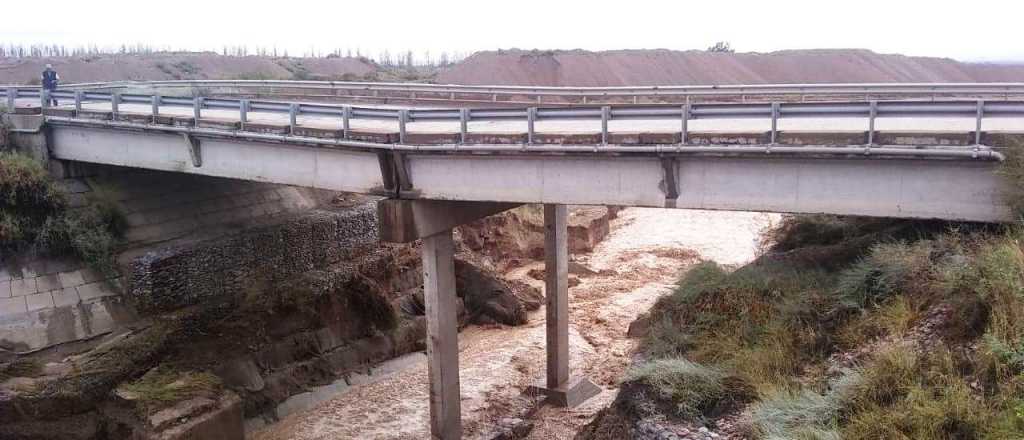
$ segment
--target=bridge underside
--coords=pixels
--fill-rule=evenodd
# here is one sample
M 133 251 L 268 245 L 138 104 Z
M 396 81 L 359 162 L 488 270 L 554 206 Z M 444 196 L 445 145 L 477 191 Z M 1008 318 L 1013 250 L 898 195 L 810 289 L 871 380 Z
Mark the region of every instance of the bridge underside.
M 351 148 L 289 142 L 232 138 L 228 135 L 197 138 L 178 133 L 48 124 L 50 156 L 59 159 L 197 174 L 412 199 L 561 204 L 606 205 L 832 214 L 979 221 L 1006 221 L 1010 214 L 1001 197 L 1001 184 L 993 162 L 965 159 L 889 158 L 864 157 L 857 148 L 849 156 L 810 157 L 767 153 L 755 157 L 730 155 L 640 154 L 548 153 L 515 150 L 489 154 L 454 152 L 448 153 Z

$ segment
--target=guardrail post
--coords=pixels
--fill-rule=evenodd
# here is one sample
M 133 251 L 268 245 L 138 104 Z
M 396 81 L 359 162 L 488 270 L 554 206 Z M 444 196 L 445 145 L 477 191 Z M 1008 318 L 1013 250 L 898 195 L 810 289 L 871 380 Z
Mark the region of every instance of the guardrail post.
M 201 118 L 203 105 L 204 105 L 204 97 L 195 97 L 193 100 L 193 110 L 194 126 L 199 127 L 199 122 Z
M 535 135 L 535 123 L 537 108 L 533 107 L 527 108 L 527 144 L 533 144 Z
M 350 126 L 350 121 L 352 114 L 352 107 L 347 105 L 342 107 L 342 138 L 349 138 Z
M 771 137 L 770 144 L 777 144 L 777 135 L 778 131 L 777 126 L 779 115 L 779 103 L 773 102 L 771 105 Z
M 18 93 L 18 89 L 14 88 L 7 89 L 7 106 L 9 111 L 13 112 L 15 108 Z
M 402 109 L 398 111 L 399 138 L 399 143 L 405 144 L 407 135 L 406 127 L 406 123 L 408 119 L 408 109 Z
M 869 125 L 867 143 L 868 147 L 874 145 L 875 129 L 875 123 L 877 115 L 877 101 L 874 100 L 870 101 L 869 118 Z
M 295 103 L 291 103 L 289 107 L 289 134 L 295 135 L 294 134 L 296 130 L 297 122 L 297 117 L 299 110 L 299 104 Z
M 681 111 L 681 145 L 685 145 L 689 143 L 688 134 L 688 122 L 691 117 L 691 104 L 687 103 L 682 106 Z
M 83 92 L 80 90 L 76 90 L 74 93 L 74 105 L 76 114 L 82 110 Z
M 982 121 L 984 113 L 984 100 L 980 99 L 977 102 L 976 119 L 975 142 L 974 144 L 976 149 L 981 144 L 982 128 Z
M 118 119 L 120 102 L 121 102 L 121 94 L 118 92 L 113 92 L 111 95 L 111 109 L 112 119 L 116 120 Z
M 159 114 L 159 109 L 161 102 L 161 97 L 158 95 L 153 95 L 151 98 L 151 104 L 152 122 L 155 123 Z
M 601 109 L 601 144 L 606 146 L 609 142 L 609 122 L 611 111 L 610 106 L 603 106 Z
M 468 122 L 470 118 L 470 109 L 466 108 L 462 108 L 460 111 L 460 144 L 465 144 L 467 140 L 468 136 Z
M 249 101 L 244 99 L 239 101 L 239 112 L 240 126 L 239 128 L 244 130 L 246 124 L 247 124 L 248 120 L 247 116 L 249 108 Z

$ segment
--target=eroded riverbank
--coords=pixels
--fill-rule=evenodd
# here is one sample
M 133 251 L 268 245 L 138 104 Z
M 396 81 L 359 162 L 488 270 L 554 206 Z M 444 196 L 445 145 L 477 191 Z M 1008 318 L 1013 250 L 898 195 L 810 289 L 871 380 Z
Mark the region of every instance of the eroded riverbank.
M 761 232 L 778 219 L 777 215 L 768 214 L 629 208 L 613 221 L 611 234 L 589 254 L 573 256 L 586 270 L 575 271 L 580 283 L 570 289 L 572 373 L 586 375 L 605 390 L 600 395 L 571 410 L 536 405 L 536 400 L 521 394 L 526 387 L 542 378 L 544 362 L 544 311 L 531 312 L 528 324 L 519 327 L 471 326 L 459 335 L 464 438 L 489 438 L 500 425 L 507 425 L 510 419 L 518 418 L 534 425 L 528 439 L 569 438 L 599 410 L 614 400 L 617 384 L 630 361 L 635 342 L 625 336 L 630 323 L 651 306 L 657 297 L 669 291 L 680 273 L 702 258 L 730 265 L 742 264 L 755 257 Z M 382 377 L 374 382 L 347 388 L 345 392 L 306 411 L 299 411 L 251 435 L 260 440 L 351 438 L 370 439 L 404 439 L 427 438 L 427 406 L 426 363 L 417 361 L 407 368 Z M 530 270 L 543 269 L 540 262 L 510 270 L 505 276 L 541 286 L 541 282 L 530 276 Z

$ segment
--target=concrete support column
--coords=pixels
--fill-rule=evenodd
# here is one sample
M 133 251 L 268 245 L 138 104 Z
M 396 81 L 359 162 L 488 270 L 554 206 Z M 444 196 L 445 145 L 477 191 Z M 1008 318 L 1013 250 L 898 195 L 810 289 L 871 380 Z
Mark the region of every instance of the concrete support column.
M 547 402 L 557 406 L 572 407 L 599 393 L 601 389 L 585 378 L 570 378 L 568 291 L 568 265 L 569 259 L 567 221 L 567 207 L 563 205 L 545 204 L 544 209 L 545 243 L 545 275 L 547 359 L 546 378 L 544 385 L 532 387 L 527 391 L 546 395 Z
M 422 252 L 425 312 L 427 324 L 427 347 L 431 438 L 438 440 L 451 440 L 460 439 L 462 435 L 457 334 L 457 315 L 454 264 L 454 246 L 451 229 L 422 238 Z
M 561 205 L 545 204 L 544 209 L 545 247 L 545 274 L 547 365 L 546 386 L 551 389 L 558 388 L 569 380 L 568 301 L 568 250 L 567 227 L 567 206 Z

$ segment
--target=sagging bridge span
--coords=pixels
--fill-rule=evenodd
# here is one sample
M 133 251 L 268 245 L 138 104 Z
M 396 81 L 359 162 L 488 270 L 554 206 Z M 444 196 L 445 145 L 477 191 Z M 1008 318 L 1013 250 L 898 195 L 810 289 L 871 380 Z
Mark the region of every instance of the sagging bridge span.
M 525 203 L 545 203 L 548 364 L 546 384 L 537 388 L 557 404 L 573 405 L 597 390 L 583 378 L 569 378 L 566 205 L 586 204 L 833 214 L 997 222 L 1009 220 L 1012 212 L 1003 200 L 1005 185 L 995 171 L 1005 154 L 992 141 L 1024 131 L 1024 101 L 951 97 L 939 100 L 707 103 L 496 108 L 392 108 L 246 99 L 136 94 L 82 87 L 52 94 L 24 88 L 2 88 L 15 140 L 52 162 L 73 161 L 215 176 L 386 196 L 379 204 L 381 239 L 396 242 L 422 241 L 431 397 L 431 431 L 435 438 L 452 439 L 461 437 L 452 227 Z M 50 107 L 49 97 L 65 103 Z

